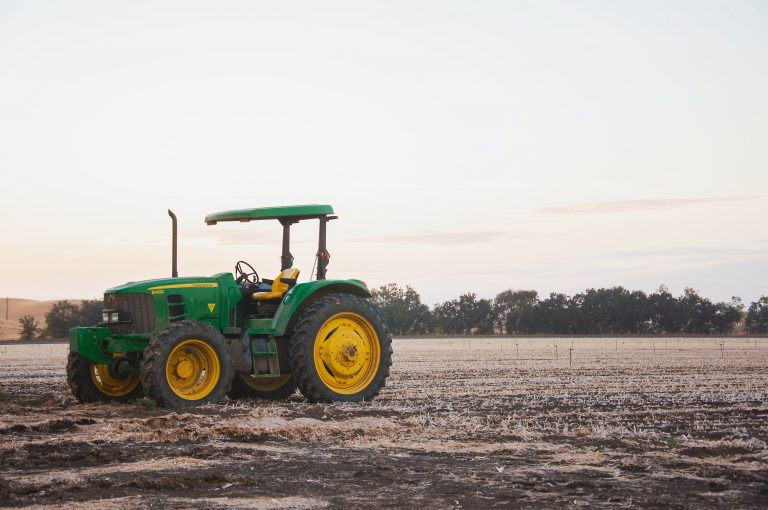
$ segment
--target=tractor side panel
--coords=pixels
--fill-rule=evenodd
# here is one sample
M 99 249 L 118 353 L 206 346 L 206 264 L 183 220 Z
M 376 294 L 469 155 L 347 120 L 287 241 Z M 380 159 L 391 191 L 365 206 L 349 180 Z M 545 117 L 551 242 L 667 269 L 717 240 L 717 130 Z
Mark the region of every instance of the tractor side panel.
M 152 286 L 145 290 L 157 301 L 157 327 L 153 334 L 166 326 L 170 323 L 182 320 L 193 320 L 205 323 L 217 330 L 222 330 L 233 324 L 235 319 L 234 310 L 241 297 L 231 273 L 220 273 L 205 281 L 192 282 L 171 280 L 161 285 Z
M 320 280 L 299 284 L 292 288 L 286 295 L 279 307 L 272 321 L 273 336 L 283 336 L 295 315 L 300 312 L 318 297 L 330 293 L 348 293 L 368 298 L 372 296 L 363 284 L 356 280 Z
M 98 327 L 76 327 L 69 330 L 69 341 L 70 351 L 79 355 L 97 364 L 109 363 L 112 359 L 112 355 L 105 350 L 106 344 L 112 333 L 108 328 Z
M 174 321 L 193 320 L 205 323 L 217 330 L 226 332 L 227 328 L 233 326 L 236 319 L 236 308 L 241 296 L 231 273 L 221 273 L 209 278 L 168 279 L 142 282 L 108 290 L 105 296 L 105 306 L 128 311 L 137 322 L 126 325 L 107 325 L 100 327 L 73 327 L 69 333 L 70 350 L 96 363 L 109 363 L 114 353 L 142 352 L 150 338 Z

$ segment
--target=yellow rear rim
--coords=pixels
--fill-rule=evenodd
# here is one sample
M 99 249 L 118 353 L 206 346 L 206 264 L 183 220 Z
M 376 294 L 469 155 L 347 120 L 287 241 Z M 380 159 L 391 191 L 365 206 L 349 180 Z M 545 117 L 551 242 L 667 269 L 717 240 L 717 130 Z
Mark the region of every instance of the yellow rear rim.
M 238 377 L 248 386 L 254 390 L 264 392 L 276 390 L 282 387 L 289 382 L 291 378 L 291 374 L 283 374 L 275 378 L 257 378 L 251 375 L 237 373 Z
M 100 392 L 110 397 L 122 397 L 131 393 L 139 384 L 139 378 L 137 374 L 131 373 L 121 378 L 116 377 L 110 373 L 109 364 L 91 364 L 90 371 L 90 376 L 93 383 Z
M 170 389 L 178 396 L 187 400 L 199 400 L 204 398 L 212 392 L 219 380 L 221 369 L 219 357 L 215 351 L 207 342 L 197 339 L 190 339 L 182 342 L 173 349 L 169 355 L 166 365 L 166 376 Z
M 314 346 L 314 361 L 316 370 L 323 383 L 330 389 L 339 394 L 355 394 L 366 388 L 373 380 L 379 367 L 381 354 L 378 336 L 371 323 L 360 315 L 348 312 L 342 312 L 331 317 L 323 324 L 316 336 Z

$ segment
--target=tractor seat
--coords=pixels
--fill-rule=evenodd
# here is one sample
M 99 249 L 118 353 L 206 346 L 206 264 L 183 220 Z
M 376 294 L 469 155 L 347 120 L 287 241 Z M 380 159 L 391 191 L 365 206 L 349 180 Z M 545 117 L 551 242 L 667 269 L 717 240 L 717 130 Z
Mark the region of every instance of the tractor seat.
M 256 301 L 278 299 L 282 299 L 285 294 L 293 284 L 286 283 L 281 281 L 282 278 L 296 280 L 300 272 L 297 268 L 289 268 L 284 270 L 276 277 L 274 281 L 262 280 L 272 284 L 271 292 L 256 292 L 252 294 L 252 299 Z

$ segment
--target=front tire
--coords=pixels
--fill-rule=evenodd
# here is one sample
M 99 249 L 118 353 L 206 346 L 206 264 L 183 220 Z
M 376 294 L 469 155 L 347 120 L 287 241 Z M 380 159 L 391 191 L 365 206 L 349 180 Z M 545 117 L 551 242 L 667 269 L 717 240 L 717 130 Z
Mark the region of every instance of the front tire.
M 302 313 L 290 338 L 289 350 L 294 377 L 302 394 L 311 402 L 360 401 L 373 399 L 384 385 L 389 374 L 392 354 L 391 338 L 376 309 L 369 301 L 350 294 L 330 294 L 320 298 Z
M 146 396 L 154 400 L 163 407 L 180 408 L 219 402 L 231 388 L 234 372 L 230 352 L 223 336 L 206 324 L 194 321 L 181 321 L 171 324 L 151 339 L 141 362 L 141 380 Z
M 140 398 L 143 393 L 138 374 L 132 373 L 123 376 L 113 373 L 108 364 L 96 364 L 76 353 L 70 352 L 66 368 L 68 384 L 72 393 L 82 403 L 105 402 L 124 402 Z

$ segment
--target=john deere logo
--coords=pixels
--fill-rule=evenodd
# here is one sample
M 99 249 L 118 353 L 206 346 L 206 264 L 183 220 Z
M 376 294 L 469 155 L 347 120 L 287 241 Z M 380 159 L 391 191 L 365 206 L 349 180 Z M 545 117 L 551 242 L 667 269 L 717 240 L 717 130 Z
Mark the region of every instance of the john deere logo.
M 214 304 L 216 303 L 210 303 L 209 302 L 208 307 L 211 313 L 213 312 L 216 305 Z

